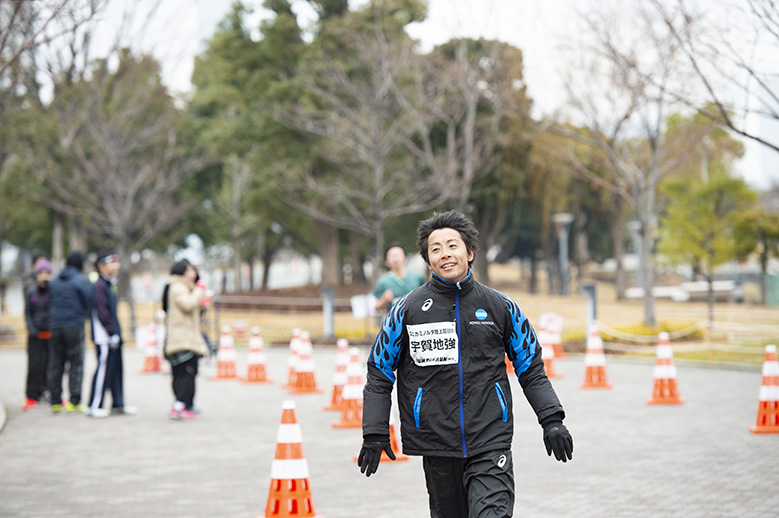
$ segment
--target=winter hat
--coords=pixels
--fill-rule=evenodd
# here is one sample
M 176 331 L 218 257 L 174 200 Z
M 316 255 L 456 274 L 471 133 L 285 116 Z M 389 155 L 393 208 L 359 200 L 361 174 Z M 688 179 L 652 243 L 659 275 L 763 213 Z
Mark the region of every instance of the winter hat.
M 112 251 L 108 250 L 98 252 L 96 261 L 95 262 L 95 267 L 102 264 L 107 264 L 111 262 L 119 261 L 119 256 Z
M 66 259 L 66 265 L 74 268 L 79 271 L 82 271 L 83 267 L 83 263 L 84 257 L 82 252 L 76 250 L 69 253 Z
M 44 257 L 40 257 L 36 262 L 34 266 L 34 273 L 37 274 L 43 271 L 47 272 L 52 273 L 52 265 L 50 261 Z

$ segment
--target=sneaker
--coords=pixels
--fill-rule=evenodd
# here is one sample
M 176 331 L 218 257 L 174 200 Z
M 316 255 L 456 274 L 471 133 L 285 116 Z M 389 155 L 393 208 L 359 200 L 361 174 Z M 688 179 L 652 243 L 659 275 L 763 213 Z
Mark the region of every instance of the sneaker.
M 169 418 L 173 420 L 190 420 L 195 419 L 196 415 L 185 408 L 179 411 L 172 408 L 169 414 Z
M 107 409 L 101 408 L 87 408 L 85 412 L 86 415 L 96 418 L 104 418 L 109 416 L 111 412 Z
M 202 412 L 201 408 L 199 407 L 194 406 L 187 408 L 188 411 L 196 415 L 200 415 Z
M 37 401 L 31 398 L 27 398 L 23 404 L 22 405 L 22 409 L 24 410 L 28 410 L 36 407 L 37 405 Z
M 51 406 L 52 413 L 54 414 L 58 414 L 62 412 L 63 408 L 64 407 L 60 404 L 55 404 Z
M 124 407 L 115 407 L 111 409 L 111 414 L 118 415 L 137 415 L 137 407 L 125 405 Z
M 76 405 L 69 404 L 69 406 L 65 408 L 67 412 L 80 413 L 86 413 L 86 412 L 88 408 L 85 404 L 81 403 L 80 403 Z

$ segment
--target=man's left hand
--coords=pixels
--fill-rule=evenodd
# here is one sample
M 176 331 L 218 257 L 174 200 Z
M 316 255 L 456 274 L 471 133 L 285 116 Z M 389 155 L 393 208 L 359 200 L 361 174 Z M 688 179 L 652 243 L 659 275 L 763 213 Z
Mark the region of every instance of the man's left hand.
M 544 426 L 543 437 L 547 452 L 550 457 L 553 451 L 556 459 L 559 461 L 565 462 L 572 459 L 573 445 L 573 440 L 568 430 L 562 423 L 562 421 L 552 421 Z

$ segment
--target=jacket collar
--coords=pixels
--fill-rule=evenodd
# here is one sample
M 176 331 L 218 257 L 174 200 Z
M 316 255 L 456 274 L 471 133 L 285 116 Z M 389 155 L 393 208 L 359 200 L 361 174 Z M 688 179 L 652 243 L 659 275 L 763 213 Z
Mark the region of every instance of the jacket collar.
M 459 289 L 461 293 L 467 293 L 473 286 L 474 281 L 470 267 L 466 276 L 463 280 L 456 282 L 452 282 L 446 280 L 434 273 L 432 273 L 431 280 L 431 285 L 434 290 L 440 293 L 447 294 L 452 294 Z

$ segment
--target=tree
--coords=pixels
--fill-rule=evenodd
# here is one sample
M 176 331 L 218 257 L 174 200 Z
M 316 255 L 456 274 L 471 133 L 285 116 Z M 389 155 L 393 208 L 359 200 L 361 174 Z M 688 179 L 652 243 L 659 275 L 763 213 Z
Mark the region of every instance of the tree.
M 687 0 L 678 0 L 674 3 L 652 0 L 651 4 L 659 20 L 673 37 L 695 80 L 693 89 L 689 84 L 676 86 L 671 92 L 677 99 L 706 117 L 738 134 L 779 152 L 779 142 L 750 128 L 748 124 L 750 115 L 779 122 L 779 85 L 776 81 L 774 64 L 779 50 L 779 21 L 774 0 L 749 0 L 716 5 L 696 4 Z
M 269 269 L 277 251 L 294 236 L 296 242 L 306 241 L 308 223 L 292 214 L 287 203 L 284 175 L 278 174 L 286 157 L 293 157 L 302 162 L 308 160 L 304 138 L 273 120 L 271 106 L 293 94 L 286 85 L 286 78 L 294 76 L 303 46 L 300 30 L 289 2 L 285 0 L 265 1 L 265 7 L 275 12 L 273 17 L 260 23 L 260 39 L 253 38 L 245 22 L 247 8 L 238 1 L 222 23 L 203 54 L 196 59 L 193 81 L 197 89 L 192 101 L 191 110 L 202 140 L 220 164 L 219 194 L 213 199 L 215 210 L 211 217 L 223 237 L 230 240 L 233 250 L 233 263 L 239 290 L 242 283 L 241 264 L 259 254 L 264 263 L 263 288 L 267 287 Z
M 40 135 L 36 149 L 43 160 L 31 163 L 32 173 L 49 188 L 50 196 L 40 200 L 60 213 L 83 216 L 91 231 L 105 240 L 101 245 L 115 247 L 126 263 L 119 276 L 120 293 L 130 304 L 134 319 L 134 306 L 130 284 L 132 270 L 131 253 L 140 250 L 162 234 L 184 230 L 178 227 L 195 201 L 180 197 L 179 188 L 205 167 L 206 162 L 199 151 L 181 139 L 182 114 L 176 109 L 160 80 L 158 62 L 149 56 L 136 57 L 128 50 L 123 50 L 115 69 L 105 60 L 95 61 L 89 78 L 62 88 L 50 108 L 57 117 L 53 131 Z M 76 118 L 81 123 L 73 124 L 67 117 Z M 60 130 L 75 129 L 69 135 Z
M 378 271 L 385 230 L 389 221 L 402 215 L 422 212 L 436 206 L 448 197 L 447 183 L 427 169 L 427 164 L 416 159 L 409 151 L 417 134 L 415 121 L 410 120 L 418 114 L 399 102 L 399 90 L 408 90 L 417 79 L 418 64 L 413 42 L 403 31 L 407 24 L 420 19 L 424 12 L 419 1 L 372 2 L 358 10 L 322 20 L 320 30 L 299 67 L 293 86 L 302 94 L 296 102 L 279 103 L 276 119 L 293 128 L 306 131 L 317 137 L 314 159 L 307 164 L 289 164 L 288 171 L 297 166 L 293 183 L 299 200 L 295 206 L 320 224 L 355 231 L 371 239 L 378 253 L 374 255 L 374 271 Z
M 697 143 L 694 139 L 679 147 L 683 154 L 669 152 L 664 134 L 667 113 L 674 105 L 674 98 L 668 90 L 683 79 L 680 70 L 679 48 L 674 37 L 656 24 L 646 9 L 640 7 L 633 10 L 621 9 L 620 13 L 600 13 L 587 18 L 588 33 L 596 38 L 595 46 L 588 49 L 589 59 L 581 59 L 578 71 L 582 73 L 580 80 L 575 80 L 572 72 L 567 85 L 570 102 L 584 131 L 574 131 L 558 125 L 556 131 L 600 150 L 608 158 L 613 175 L 609 188 L 623 196 L 635 211 L 640 244 L 639 273 L 640 284 L 643 289 L 644 321 L 650 327 L 655 325 L 654 298 L 652 294 L 654 283 L 654 269 L 652 259 L 656 230 L 657 191 L 662 179 L 671 173 Z M 619 22 L 629 16 L 630 23 Z
M 771 258 L 779 258 L 779 214 L 766 212 L 762 207 L 755 207 L 736 216 L 734 226 L 735 248 L 735 254 L 738 259 L 743 261 L 753 254 L 757 252 L 761 271 L 760 294 L 761 304 L 766 304 L 766 283 L 768 263 Z
M 715 267 L 737 257 L 735 225 L 744 212 L 753 206 L 758 196 L 742 180 L 731 178 L 724 174 L 717 174 L 707 180 L 689 176 L 668 181 L 664 186 L 664 190 L 671 199 L 661 223 L 658 251 L 663 254 L 674 264 L 691 264 L 708 282 L 709 321 L 713 321 L 715 298 L 713 286 Z
M 9 69 L 14 66 L 24 54 L 40 46 L 53 42 L 63 35 L 75 33 L 83 25 L 94 19 L 104 8 L 108 0 L 0 0 L 0 77 L 4 77 Z
M 531 101 L 527 95 L 523 74 L 523 56 L 519 49 L 499 41 L 460 39 L 447 42 L 422 58 L 425 64 L 422 93 L 417 97 L 424 102 L 419 108 L 419 159 L 445 180 L 450 192 L 447 204 L 471 215 L 480 232 L 479 260 L 475 263 L 480 280 L 489 282 L 487 253 L 515 213 L 511 209 L 521 188 L 532 143 L 533 120 L 529 116 Z

